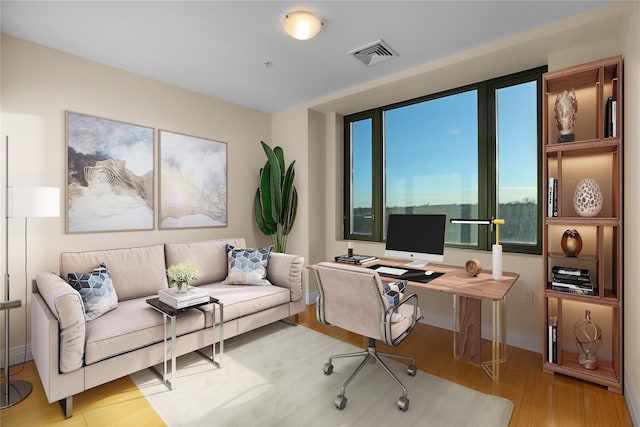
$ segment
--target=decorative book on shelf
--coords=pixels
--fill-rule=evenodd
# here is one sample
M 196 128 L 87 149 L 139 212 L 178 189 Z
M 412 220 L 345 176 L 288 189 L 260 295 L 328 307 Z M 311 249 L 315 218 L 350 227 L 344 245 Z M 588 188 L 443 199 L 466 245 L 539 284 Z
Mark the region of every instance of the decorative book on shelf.
M 577 268 L 554 266 L 552 269 L 552 282 L 551 286 L 553 290 L 577 294 L 584 295 L 594 295 L 594 285 L 590 276 L 589 270 Z
M 558 352 L 557 345 L 557 316 L 550 316 L 549 320 L 548 331 L 549 336 L 548 337 L 548 343 L 549 341 L 548 350 L 548 361 L 552 363 L 557 363 L 557 356 Z
M 549 178 L 548 191 L 547 216 L 550 217 L 558 217 L 558 180 L 555 178 Z
M 358 265 L 376 261 L 380 260 L 376 256 L 363 255 L 359 255 L 355 254 L 351 256 L 345 254 L 345 255 L 336 256 L 335 259 L 336 262 Z
M 194 287 L 189 286 L 185 292 L 178 292 L 178 288 L 174 287 L 158 291 L 159 300 L 164 303 L 174 308 L 178 309 L 208 302 L 210 297 L 207 291 Z

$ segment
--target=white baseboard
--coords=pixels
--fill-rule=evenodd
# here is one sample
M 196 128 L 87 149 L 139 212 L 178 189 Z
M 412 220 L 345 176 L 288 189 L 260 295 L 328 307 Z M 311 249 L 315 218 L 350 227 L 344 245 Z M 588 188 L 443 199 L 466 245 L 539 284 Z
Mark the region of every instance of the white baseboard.
M 317 300 L 318 291 L 314 292 L 311 292 L 307 294 L 307 300 L 306 298 L 307 305 L 315 304 Z
M 34 360 L 33 359 L 30 346 L 29 344 L 26 348 L 26 357 L 25 354 L 25 346 L 14 347 L 10 349 L 9 354 L 10 366 L 21 364 L 26 361 Z M 0 355 L 0 364 L 4 369 L 5 364 L 4 357 L 4 351 L 2 351 Z
M 516 347 L 535 352 L 540 354 L 542 346 L 541 337 L 529 334 L 522 333 L 521 331 L 513 330 L 509 329 L 507 325 L 507 344 Z M 427 312 L 423 312 L 424 319 L 420 322 L 443 329 L 453 331 L 453 315 L 441 315 Z M 482 325 L 482 339 L 491 340 L 491 336 L 492 326 L 491 322 L 484 321 Z

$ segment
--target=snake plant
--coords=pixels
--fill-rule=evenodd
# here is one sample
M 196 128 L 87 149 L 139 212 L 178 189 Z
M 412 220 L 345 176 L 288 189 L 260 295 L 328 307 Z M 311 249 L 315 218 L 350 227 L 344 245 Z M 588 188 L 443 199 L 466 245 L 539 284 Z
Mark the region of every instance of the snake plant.
M 278 146 L 273 149 L 261 140 L 262 146 L 267 157 L 267 161 L 264 167 L 260 169 L 260 176 L 259 185 L 254 198 L 254 218 L 261 232 L 271 237 L 275 252 L 285 252 L 288 237 L 294 222 L 297 210 L 298 197 L 294 182 L 295 175 L 294 160 L 285 171 L 284 151 Z

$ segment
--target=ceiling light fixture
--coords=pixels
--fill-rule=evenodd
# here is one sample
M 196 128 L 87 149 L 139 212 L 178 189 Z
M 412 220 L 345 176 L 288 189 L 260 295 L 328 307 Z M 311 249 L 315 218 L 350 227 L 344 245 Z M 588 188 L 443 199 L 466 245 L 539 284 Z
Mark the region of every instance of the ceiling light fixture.
M 323 23 L 322 19 L 313 13 L 305 11 L 297 11 L 285 15 L 284 26 L 285 31 L 292 37 L 299 40 L 307 40 L 316 36 L 320 31 L 322 29 Z

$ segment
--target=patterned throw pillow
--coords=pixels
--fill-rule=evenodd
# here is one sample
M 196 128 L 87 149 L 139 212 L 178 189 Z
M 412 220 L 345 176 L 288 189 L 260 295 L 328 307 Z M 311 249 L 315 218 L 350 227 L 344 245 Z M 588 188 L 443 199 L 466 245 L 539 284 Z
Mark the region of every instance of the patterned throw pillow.
M 383 284 L 383 296 L 387 304 L 387 309 L 398 303 L 402 300 L 404 292 L 406 288 L 407 284 L 407 280 L 402 280 L 395 283 L 389 283 Z M 396 309 L 392 315 L 391 319 L 392 323 L 398 322 L 404 319 L 406 317 Z
M 266 278 L 267 272 L 268 258 L 274 246 L 269 246 L 257 249 L 236 249 L 231 245 L 227 244 L 226 247 L 228 259 L 228 275 L 223 284 L 267 285 L 272 285 Z
M 109 271 L 104 263 L 102 263 L 89 273 L 69 273 L 68 278 L 69 284 L 80 293 L 85 307 L 85 317 L 87 321 L 91 321 L 117 307 L 118 300 Z

